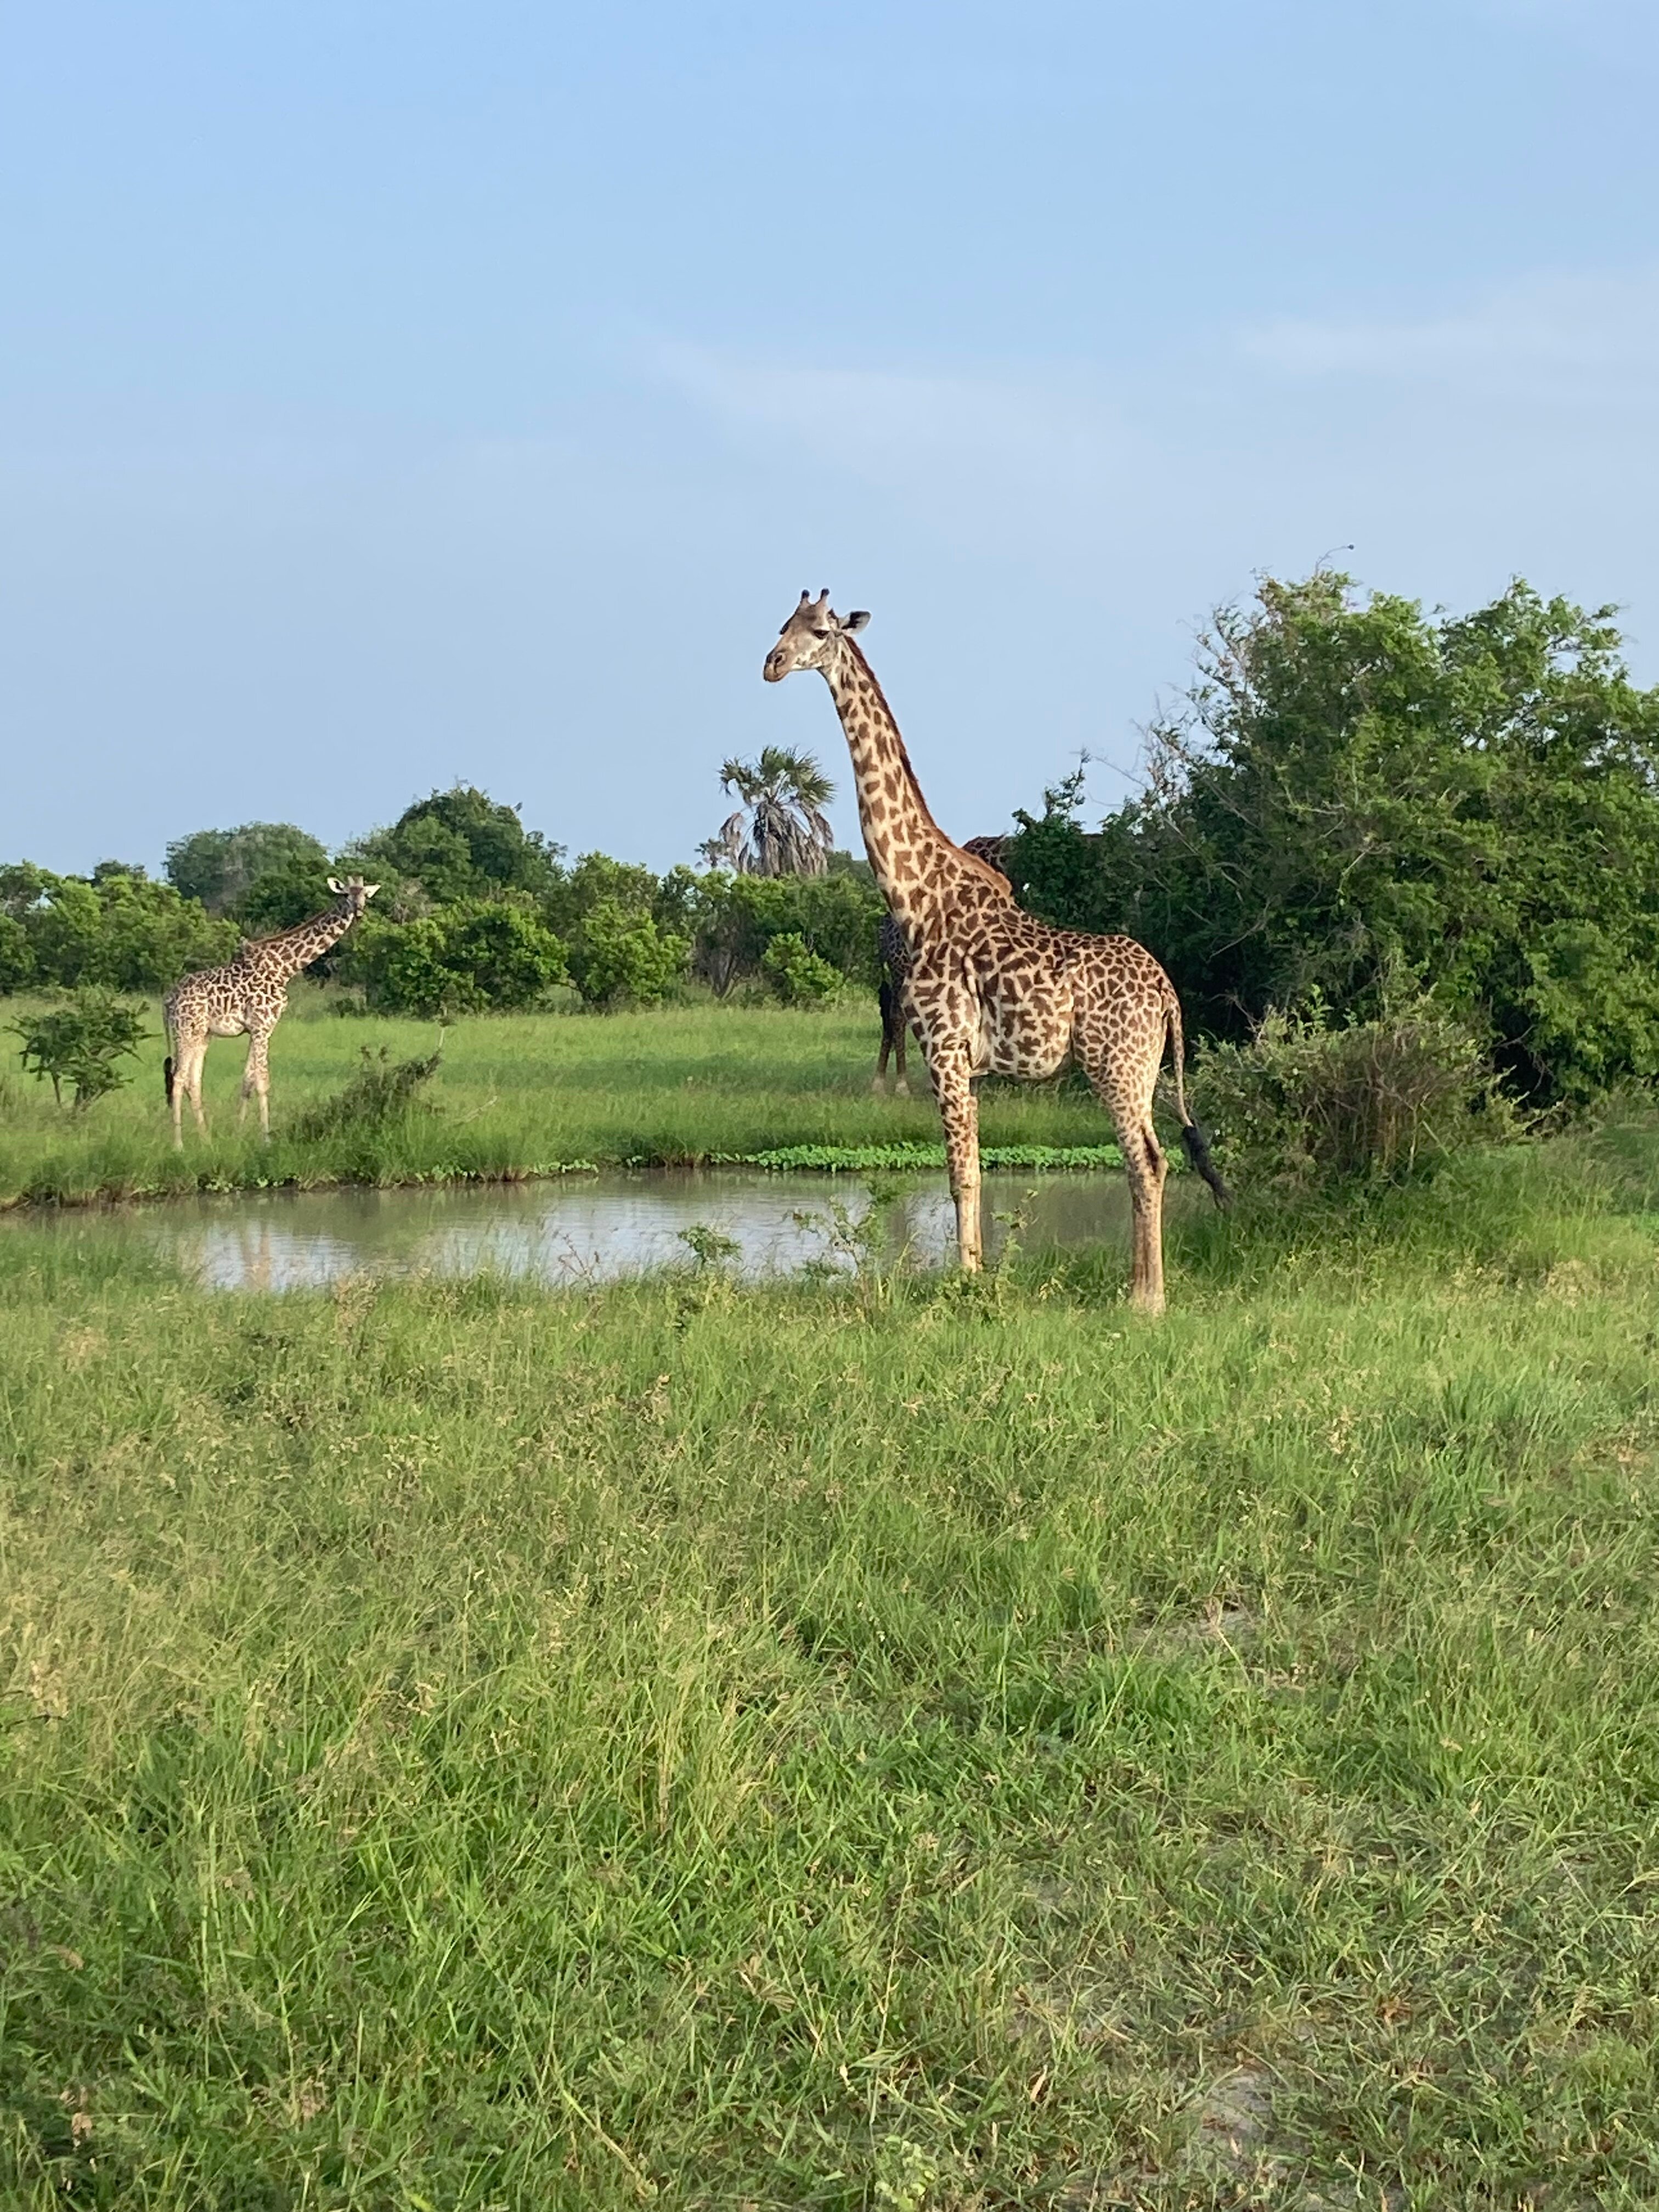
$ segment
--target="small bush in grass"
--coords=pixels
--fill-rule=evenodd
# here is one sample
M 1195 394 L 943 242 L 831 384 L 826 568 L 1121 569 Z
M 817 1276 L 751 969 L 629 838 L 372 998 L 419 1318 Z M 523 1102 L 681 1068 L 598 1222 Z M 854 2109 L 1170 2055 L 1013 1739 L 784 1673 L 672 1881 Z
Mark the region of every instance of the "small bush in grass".
M 65 1004 L 11 1024 L 12 1033 L 21 1038 L 23 1066 L 40 1079 L 49 1080 L 60 1106 L 65 1084 L 71 1089 L 73 1111 L 82 1112 L 95 1099 L 118 1089 L 131 1079 L 117 1063 L 135 1053 L 145 1033 L 142 1018 L 148 1007 L 126 1006 L 108 990 L 88 987 L 73 994 Z
M 627 1003 L 642 1006 L 658 1004 L 684 971 L 690 947 L 686 938 L 659 928 L 652 915 L 627 909 L 617 898 L 607 896 L 596 900 L 573 932 L 569 957 L 570 972 L 585 1002 L 605 1007 Z
M 392 1063 L 384 1046 L 376 1056 L 368 1046 L 362 1048 L 362 1066 L 340 1092 L 302 1114 L 295 1126 L 296 1134 L 305 1140 L 380 1128 L 410 1108 L 418 1090 L 435 1072 L 441 1060 L 441 1043 L 429 1054 Z
M 799 933 L 786 933 L 772 939 L 762 957 L 761 967 L 771 988 L 787 1005 L 818 1005 L 837 994 L 844 980 L 839 970 L 811 950 Z
M 1474 1032 L 1425 999 L 1364 1022 L 1332 1028 L 1320 1012 L 1298 1017 L 1271 1011 L 1248 1043 L 1201 1048 L 1193 1085 L 1217 1127 L 1219 1152 L 1245 1180 L 1316 1182 L 1372 1176 L 1398 1180 L 1468 1146 L 1511 1137 L 1520 1127 L 1515 1108 L 1499 1091 L 1485 1046 Z

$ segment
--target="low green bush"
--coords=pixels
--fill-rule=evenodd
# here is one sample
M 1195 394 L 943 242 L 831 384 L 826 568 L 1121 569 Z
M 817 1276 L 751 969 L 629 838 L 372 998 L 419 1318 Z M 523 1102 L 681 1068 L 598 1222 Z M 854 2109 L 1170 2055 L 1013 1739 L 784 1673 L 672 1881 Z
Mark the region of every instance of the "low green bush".
M 626 908 L 618 898 L 608 896 L 599 898 L 583 916 L 572 938 L 569 969 L 585 1003 L 603 1007 L 625 1004 L 645 1006 L 659 1004 L 684 972 L 690 947 L 685 938 L 660 928 L 651 915 Z
M 1402 1178 L 1469 1146 L 1512 1136 L 1521 1126 L 1516 1109 L 1501 1091 L 1483 1042 L 1472 1030 L 1425 998 L 1367 1021 L 1332 1026 L 1321 1011 L 1299 1018 L 1270 1011 L 1248 1043 L 1200 1046 L 1192 1087 L 1215 1126 L 1218 1154 L 1243 1181 L 1316 1183 L 1364 1177 Z
M 772 939 L 762 957 L 761 968 L 770 987 L 787 1005 L 819 1004 L 836 995 L 845 981 L 838 969 L 811 951 L 799 933 L 787 933 Z
M 362 1066 L 339 1092 L 307 1110 L 295 1123 L 295 1133 L 307 1141 L 343 1133 L 380 1129 L 414 1104 L 416 1092 L 435 1073 L 441 1060 L 441 1043 L 430 1054 L 393 1062 L 385 1046 L 376 1054 L 367 1046 L 362 1048 Z

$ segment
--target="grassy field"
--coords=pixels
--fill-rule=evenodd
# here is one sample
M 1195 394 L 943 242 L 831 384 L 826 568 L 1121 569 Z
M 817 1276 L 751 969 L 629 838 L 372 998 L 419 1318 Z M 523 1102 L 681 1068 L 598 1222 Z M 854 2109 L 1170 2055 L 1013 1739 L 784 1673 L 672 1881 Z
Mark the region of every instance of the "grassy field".
M 484 1280 L 216 1298 L 114 1259 L 88 1219 L 0 1230 L 0 2203 L 27 2208 L 783 2208 L 1650 2206 L 1659 2197 L 1659 1142 L 1641 1130 L 1474 1159 L 1423 1192 L 1344 1213 L 1194 1218 L 1171 1235 L 1171 1315 L 1146 1325 L 1123 1307 L 1119 1252 L 1004 1273 L 740 1293 L 714 1277 L 556 1297 Z M 685 1128 L 680 1085 L 663 1085 L 639 1129 Z
M 365 1048 L 400 1060 L 432 1050 L 435 1027 L 387 1019 L 339 1019 L 327 994 L 308 990 L 298 994 L 271 1047 L 274 1144 L 267 1150 L 234 1126 L 246 1043 L 228 1039 L 210 1047 L 204 1094 L 213 1135 L 204 1146 L 186 1126 L 186 1152 L 175 1154 L 163 1103 L 158 1014 L 133 1085 L 72 1118 L 55 1105 L 49 1089 L 12 1071 L 0 1076 L 0 1205 L 348 1180 L 386 1182 L 550 1172 L 573 1163 L 681 1164 L 803 1145 L 864 1146 L 939 1139 L 939 1121 L 918 1060 L 916 1097 L 874 1097 L 870 1085 L 880 1029 L 872 1005 L 805 1012 L 708 1006 L 634 1014 L 478 1018 L 460 1023 L 446 1034 L 443 1065 L 426 1092 L 431 1106 L 386 1131 L 301 1141 L 291 1133 L 297 1115 L 349 1081 Z M 1111 1141 L 1110 1124 L 1085 1091 L 1066 1086 L 988 1086 L 982 1103 L 982 1139 L 987 1145 L 1096 1146 Z

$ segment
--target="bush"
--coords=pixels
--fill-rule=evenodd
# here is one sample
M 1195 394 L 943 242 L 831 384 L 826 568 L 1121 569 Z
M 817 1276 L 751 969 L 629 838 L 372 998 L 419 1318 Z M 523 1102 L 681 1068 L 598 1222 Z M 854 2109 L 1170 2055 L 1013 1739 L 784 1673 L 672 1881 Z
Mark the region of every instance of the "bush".
M 716 872 L 707 878 L 696 921 L 695 965 L 720 996 L 742 978 L 764 973 L 767 949 L 777 937 L 795 936 L 817 959 L 828 963 L 842 980 L 874 988 L 877 978 L 877 929 L 885 906 L 873 882 L 850 870 L 812 878 L 731 877 Z
M 348 1133 L 380 1129 L 410 1109 L 417 1090 L 436 1072 L 441 1060 L 441 1044 L 429 1054 L 392 1063 L 383 1046 L 376 1057 L 367 1046 L 362 1048 L 362 1068 L 337 1094 L 304 1112 L 295 1126 L 297 1135 L 307 1141 Z
M 348 979 L 362 983 L 367 1003 L 376 1011 L 422 1018 L 533 1006 L 568 975 L 565 948 L 531 910 L 504 902 L 461 903 L 410 921 L 398 922 L 370 913 L 359 923 L 343 967 Z
M 28 936 L 21 922 L 5 912 L 0 912 L 0 996 L 26 990 L 35 981 L 36 969 Z
M 585 1002 L 604 1007 L 627 1002 L 641 1005 L 658 1004 L 684 970 L 690 947 L 684 937 L 660 930 L 650 914 L 628 910 L 616 897 L 602 896 L 584 916 L 573 934 L 569 957 L 571 974 Z
M 1495 1072 L 1477 1034 L 1425 998 L 1369 1021 L 1332 1028 L 1321 1015 L 1298 1018 L 1271 1011 L 1248 1043 L 1200 1046 L 1191 1085 L 1215 1124 L 1217 1152 L 1245 1181 L 1317 1183 L 1367 1177 L 1401 1179 L 1469 1146 L 1511 1136 L 1519 1125 L 1513 1108 L 1498 1090 Z
M 811 951 L 799 933 L 789 933 L 775 937 L 767 946 L 760 964 L 768 981 L 786 1005 L 819 1004 L 836 994 L 843 987 L 844 979 L 838 970 Z
M 63 1104 L 63 1087 L 68 1084 L 73 1093 L 73 1110 L 82 1112 L 92 1101 L 120 1087 L 131 1078 L 116 1065 L 122 1057 L 134 1054 L 145 1033 L 142 1018 L 147 1007 L 129 1007 L 106 991 L 89 988 L 76 993 L 70 1003 L 12 1024 L 12 1033 L 22 1039 L 21 1055 L 26 1071 L 51 1082 L 58 1103 Z

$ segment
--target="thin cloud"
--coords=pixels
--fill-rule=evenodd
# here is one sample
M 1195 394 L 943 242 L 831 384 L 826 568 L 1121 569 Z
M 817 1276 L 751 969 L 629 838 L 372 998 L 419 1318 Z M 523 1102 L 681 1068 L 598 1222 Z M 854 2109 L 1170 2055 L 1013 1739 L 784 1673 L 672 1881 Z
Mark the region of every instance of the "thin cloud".
M 1540 398 L 1650 398 L 1659 361 L 1659 268 L 1614 275 L 1548 275 L 1489 291 L 1456 313 L 1416 319 L 1280 319 L 1244 332 L 1240 347 L 1246 358 L 1282 376 L 1303 380 L 1353 375 L 1402 383 L 1426 382 Z
M 659 348 L 652 362 L 655 373 L 747 446 L 781 440 L 815 465 L 838 469 L 902 500 L 922 503 L 956 532 L 1052 525 L 1058 511 L 1095 508 L 1136 472 L 1145 446 L 1110 402 L 1093 390 L 994 376 L 945 376 L 906 371 L 781 364 L 728 352 L 677 344 Z

